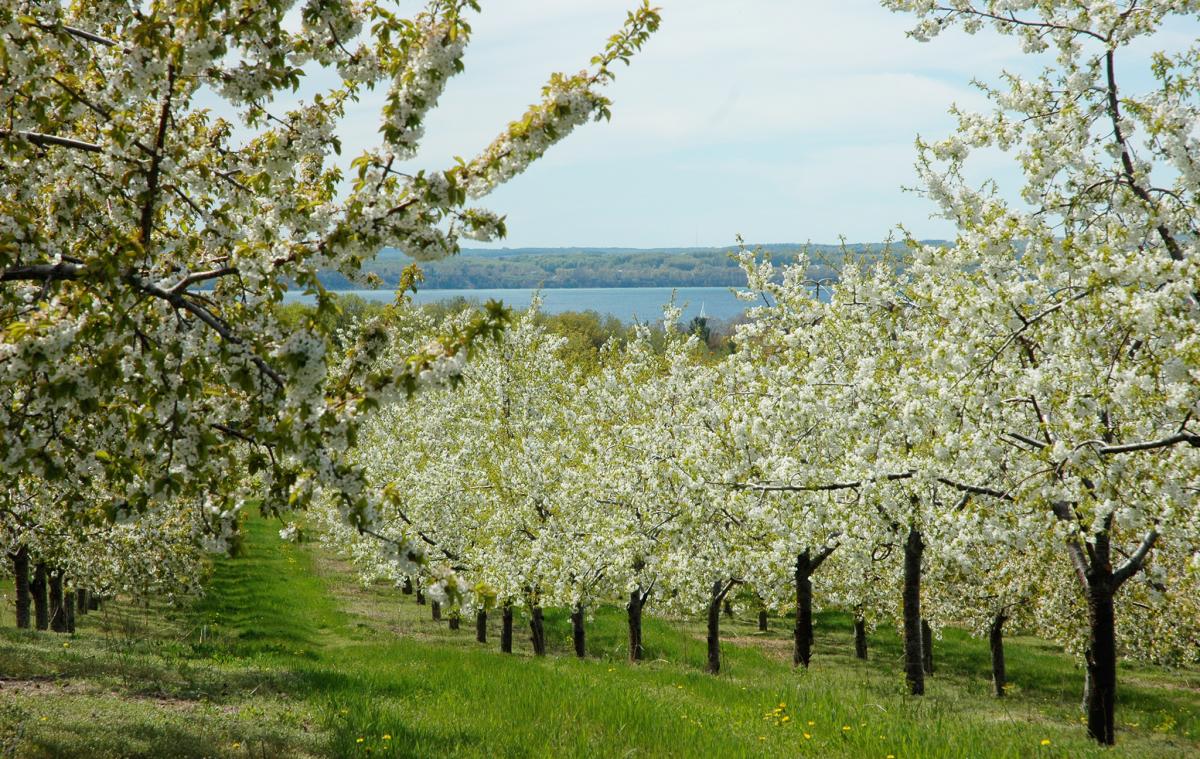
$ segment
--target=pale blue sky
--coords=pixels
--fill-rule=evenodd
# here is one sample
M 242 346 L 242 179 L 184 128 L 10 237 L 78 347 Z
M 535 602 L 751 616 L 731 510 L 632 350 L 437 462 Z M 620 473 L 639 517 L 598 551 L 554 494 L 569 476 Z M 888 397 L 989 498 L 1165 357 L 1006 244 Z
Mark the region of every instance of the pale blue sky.
M 925 44 L 905 37 L 912 18 L 888 12 L 872 0 L 661 0 L 662 28 L 612 87 L 613 121 L 587 125 L 481 204 L 509 217 L 506 246 L 662 246 L 729 245 L 738 233 L 751 242 L 882 240 L 899 222 L 921 237 L 949 236 L 951 227 L 930 217 L 931 204 L 901 187 L 913 184 L 914 137 L 941 137 L 953 128 L 949 105 L 981 108 L 986 104 L 969 83 L 973 76 L 992 80 L 1004 68 L 1030 70 L 1031 61 L 1009 40 L 990 32 L 971 37 L 956 32 Z M 580 70 L 637 0 L 506 0 L 484 4 L 465 60 L 467 72 L 453 80 L 428 123 L 424 148 L 412 168 L 443 168 L 454 155 L 472 156 L 534 99 L 551 70 Z M 378 103 L 363 101 L 342 131 L 349 156 L 376 139 Z M 1008 161 L 986 155 L 972 167 L 978 176 L 1012 176 Z

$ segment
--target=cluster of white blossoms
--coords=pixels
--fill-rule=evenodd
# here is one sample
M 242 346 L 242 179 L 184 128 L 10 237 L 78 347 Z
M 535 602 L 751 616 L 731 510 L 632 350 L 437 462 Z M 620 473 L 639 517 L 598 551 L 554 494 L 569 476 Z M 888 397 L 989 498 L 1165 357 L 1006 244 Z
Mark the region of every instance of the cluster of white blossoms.
M 420 37 L 410 48 L 402 69 L 387 97 L 382 128 L 386 144 L 393 149 L 397 158 L 406 159 L 415 155 L 424 132 L 424 115 L 435 106 L 449 79 L 462 68 L 461 59 L 466 48 L 467 34 L 462 24 L 434 24 L 420 31 Z
M 196 548 L 229 544 L 240 504 L 253 502 L 269 513 L 303 508 L 321 492 L 334 493 L 345 519 L 365 530 L 387 496 L 367 487 L 362 472 L 348 457 L 363 414 L 387 399 L 456 377 L 472 343 L 500 329 L 498 309 L 442 337 L 438 351 L 415 351 L 384 371 L 374 359 L 383 342 L 369 332 L 353 339 L 350 358 L 328 353 L 335 305 L 316 274 L 331 269 L 361 280 L 363 264 L 388 245 L 423 259 L 456 254 L 458 233 L 493 237 L 504 233 L 500 217 L 466 205 L 464 166 L 408 175 L 393 165 L 416 150 L 427 114 L 463 61 L 474 0 L 431 0 L 412 19 L 399 16 L 391 2 L 318 0 L 164 6 L 146 14 L 124 2 L 102 0 L 87 3 L 21 2 L 0 6 L 0 105 L 6 117 L 0 128 L 0 450 L 6 491 L 67 493 L 40 506 L 66 526 L 86 512 L 210 526 L 192 535 Z M 378 144 L 343 166 L 337 132 L 349 106 L 380 84 L 386 87 Z M 657 11 L 644 2 L 596 60 L 587 86 L 597 89 L 611 79 L 608 64 L 634 55 L 658 24 Z M 550 93 L 531 109 L 546 132 L 608 110 L 599 95 L 567 106 Z M 286 292 L 297 290 L 316 297 L 317 317 L 286 329 L 278 316 Z M 508 177 L 539 156 L 544 144 L 504 159 Z M 495 187 L 497 155 L 470 164 Z M 424 542 L 399 539 L 407 561 L 421 562 Z M 345 359 L 335 379 L 327 369 Z

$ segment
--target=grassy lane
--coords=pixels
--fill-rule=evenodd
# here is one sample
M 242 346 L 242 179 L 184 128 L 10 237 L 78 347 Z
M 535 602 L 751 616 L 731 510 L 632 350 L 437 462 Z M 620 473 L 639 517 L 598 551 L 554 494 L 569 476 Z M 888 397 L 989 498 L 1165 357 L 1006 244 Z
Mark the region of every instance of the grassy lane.
M 186 613 L 112 605 L 89 616 L 75 638 L 3 630 L 0 648 L 0 751 L 10 745 L 18 756 L 612 756 L 1081 757 L 1180 757 L 1200 755 L 1200 673 L 1124 666 L 1119 717 L 1118 748 L 1102 751 L 1088 743 L 1078 717 L 1080 674 L 1069 659 L 1038 640 L 1015 640 L 1008 651 L 1013 697 L 1000 702 L 988 696 L 986 643 L 952 631 L 935 644 L 938 669 L 923 700 L 904 696 L 896 635 L 882 629 L 872 637 L 871 662 L 853 660 L 849 620 L 835 613 L 818 616 L 815 666 L 805 673 L 791 670 L 787 620 L 772 620 L 770 633 L 757 633 L 747 619 L 726 623 L 725 672 L 716 678 L 703 674 L 703 629 L 697 624 L 645 620 L 649 662 L 634 667 L 624 662 L 623 614 L 603 609 L 589 623 L 589 660 L 571 658 L 569 622 L 564 613 L 547 612 L 547 633 L 553 655 L 539 661 L 529 655 L 525 623 L 518 619 L 518 653 L 509 657 L 474 642 L 474 620 L 465 620 L 457 633 L 429 619 L 429 610 L 388 587 L 360 588 L 345 566 L 314 548 L 279 545 L 267 523 L 249 522 L 246 557 L 219 561 L 207 597 Z

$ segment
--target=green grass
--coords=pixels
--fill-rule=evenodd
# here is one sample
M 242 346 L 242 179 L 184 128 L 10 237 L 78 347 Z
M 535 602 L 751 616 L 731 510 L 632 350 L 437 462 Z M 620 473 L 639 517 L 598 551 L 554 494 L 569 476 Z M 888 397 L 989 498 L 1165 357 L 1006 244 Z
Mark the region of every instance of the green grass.
M 723 674 L 705 675 L 703 629 L 698 622 L 645 621 L 646 663 L 626 664 L 623 611 L 602 609 L 588 623 L 588 660 L 571 657 L 567 614 L 551 610 L 545 615 L 551 657 L 531 657 L 525 621 L 518 618 L 517 653 L 509 657 L 474 642 L 474 620 L 465 620 L 457 633 L 429 620 L 429 609 L 387 587 L 360 587 L 345 566 L 314 548 L 281 545 L 266 522 L 250 521 L 245 557 L 219 561 L 207 596 L 186 611 L 114 604 L 83 618 L 76 637 L 13 630 L 9 609 L 0 641 L 0 751 L 18 756 L 240 756 L 606 756 L 1087 757 L 1180 757 L 1200 755 L 1200 672 L 1122 665 L 1117 748 L 1105 751 L 1090 744 L 1079 721 L 1080 674 L 1072 660 L 1041 640 L 1013 639 L 1007 651 L 1014 692 L 1004 701 L 989 697 L 987 645 L 953 629 L 936 644 L 937 670 L 923 699 L 904 696 L 898 638 L 888 629 L 871 636 L 871 662 L 853 659 L 849 618 L 836 612 L 818 615 L 814 667 L 798 672 L 790 666 L 788 620 L 772 619 L 769 633 L 758 633 L 748 618 L 724 623 Z M 496 619 L 488 632 L 498 640 Z

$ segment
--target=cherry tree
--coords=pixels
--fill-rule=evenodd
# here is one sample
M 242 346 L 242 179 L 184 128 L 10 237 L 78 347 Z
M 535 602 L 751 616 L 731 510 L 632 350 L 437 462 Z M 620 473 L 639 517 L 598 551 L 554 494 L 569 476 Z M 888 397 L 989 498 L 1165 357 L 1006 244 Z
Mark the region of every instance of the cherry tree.
M 371 525 L 382 498 L 346 458 L 362 415 L 395 393 L 412 392 L 425 377 L 456 372 L 464 346 L 501 326 L 495 311 L 383 370 L 373 360 L 387 342 L 370 329 L 357 341 L 338 384 L 327 386 L 326 336 L 319 319 L 300 329 L 283 329 L 272 308 L 291 287 L 315 295 L 320 310 L 335 308 L 316 276 L 324 268 L 361 280 L 361 266 L 387 245 L 424 260 L 455 253 L 459 237 L 492 238 L 504 232 L 502 218 L 468 204 L 515 175 L 581 124 L 611 112 L 603 88 L 658 27 L 658 13 L 647 4 L 636 8 L 586 71 L 551 76 L 539 100 L 472 158 L 437 171 L 409 169 L 430 112 L 452 77 L 462 69 L 475 0 L 432 0 L 413 18 L 402 18 L 385 3 L 323 0 L 132 5 L 122 2 L 46 3 L 23 0 L 0 7 L 0 241 L 0 448 L 6 487 L 26 477 L 103 495 L 111 512 L 151 511 L 169 502 L 208 498 L 223 512 L 251 503 L 270 511 L 305 505 L 320 487 L 337 493 L 343 518 L 357 526 Z M 374 90 L 383 91 L 378 143 L 342 165 L 337 130 L 351 106 Z M 420 562 L 423 542 L 409 534 L 402 558 Z

